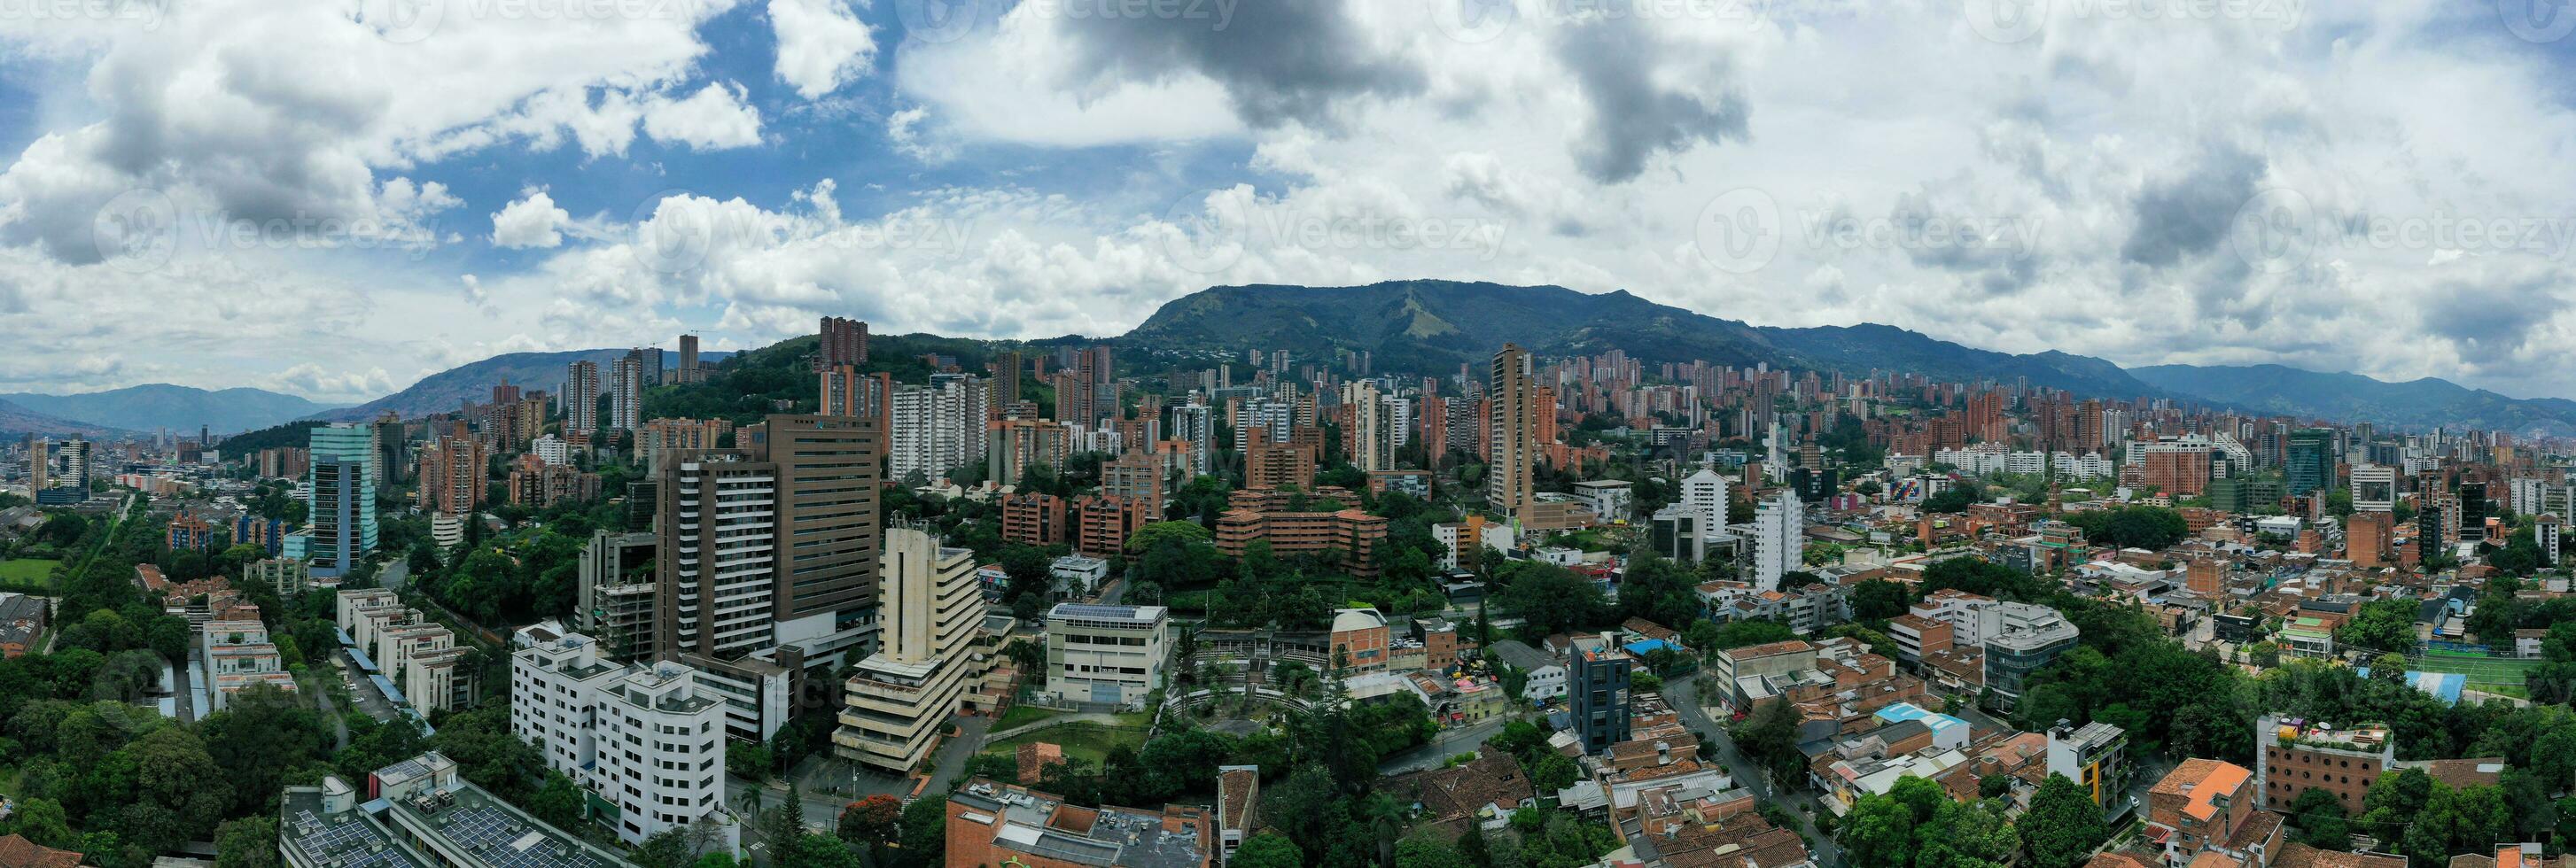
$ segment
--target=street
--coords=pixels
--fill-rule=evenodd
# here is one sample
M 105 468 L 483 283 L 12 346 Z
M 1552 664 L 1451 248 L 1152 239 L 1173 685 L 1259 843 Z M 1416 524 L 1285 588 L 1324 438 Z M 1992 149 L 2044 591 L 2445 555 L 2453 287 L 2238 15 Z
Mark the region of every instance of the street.
M 1818 864 L 1830 866 L 1845 864 L 1831 837 L 1819 832 L 1813 821 L 1814 812 L 1821 810 L 1813 796 L 1800 793 L 1783 798 L 1775 795 L 1768 781 L 1731 741 L 1724 722 L 1710 715 L 1698 696 L 1696 679 L 1698 672 L 1665 682 L 1664 698 L 1689 729 L 1701 734 L 1715 745 L 1718 761 L 1724 765 L 1738 786 L 1751 791 L 1758 802 L 1781 804 L 1800 820 L 1798 832 L 1810 842 L 1811 853 Z
M 1440 767 L 1448 757 L 1477 748 L 1500 731 L 1513 718 L 1498 716 L 1463 727 L 1443 731 L 1430 742 L 1382 760 L 1379 769 L 1381 774 L 1390 776 Z

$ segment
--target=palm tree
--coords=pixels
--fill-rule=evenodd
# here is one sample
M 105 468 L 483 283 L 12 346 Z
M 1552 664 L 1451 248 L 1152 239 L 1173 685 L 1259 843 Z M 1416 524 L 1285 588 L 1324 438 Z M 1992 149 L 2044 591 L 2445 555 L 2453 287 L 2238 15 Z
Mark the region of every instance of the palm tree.
M 1407 829 L 1407 810 L 1382 791 L 1371 794 L 1360 806 L 1361 815 L 1378 845 L 1381 864 L 1393 864 L 1395 845 Z

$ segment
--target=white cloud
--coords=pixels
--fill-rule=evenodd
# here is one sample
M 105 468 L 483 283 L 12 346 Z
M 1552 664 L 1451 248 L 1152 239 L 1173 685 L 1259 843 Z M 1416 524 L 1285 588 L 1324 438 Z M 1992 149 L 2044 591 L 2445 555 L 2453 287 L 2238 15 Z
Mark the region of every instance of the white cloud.
M 644 130 L 656 140 L 683 145 L 702 151 L 751 146 L 759 143 L 761 119 L 757 110 L 744 102 L 744 93 L 738 89 L 711 83 L 686 98 L 675 100 L 655 96 L 644 110 Z
M 490 241 L 496 246 L 507 248 L 554 248 L 562 243 L 561 227 L 570 222 L 570 213 L 556 206 L 546 189 L 525 190 L 524 198 L 511 203 L 492 215 L 493 230 Z
M 768 13 L 777 43 L 775 71 L 778 78 L 794 86 L 800 96 L 811 101 L 825 96 L 863 75 L 875 58 L 877 48 L 871 28 L 858 19 L 846 0 L 769 0 Z

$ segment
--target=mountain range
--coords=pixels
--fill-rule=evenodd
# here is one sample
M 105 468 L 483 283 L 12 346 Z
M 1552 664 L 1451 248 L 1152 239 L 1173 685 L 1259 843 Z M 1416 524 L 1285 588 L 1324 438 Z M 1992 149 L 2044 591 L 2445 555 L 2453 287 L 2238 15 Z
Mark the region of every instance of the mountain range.
M 2253 411 L 2321 419 L 2361 421 L 2408 430 L 2424 430 L 2439 426 L 2453 430 L 2479 429 L 2564 435 L 2576 431 L 2576 401 L 2557 398 L 2519 399 L 2433 377 L 2392 383 L 2349 372 L 2324 373 L 2269 364 L 2248 366 L 2161 365 L 2128 369 L 2137 378 L 2166 390 Z
M 66 395 L 27 393 L 0 394 L 0 399 L 40 415 L 109 428 L 148 432 L 165 429 L 191 434 L 203 427 L 218 433 L 230 433 L 266 427 L 331 409 L 336 405 L 316 403 L 301 397 L 253 388 L 231 388 L 217 391 L 167 384 L 149 384 L 112 390 Z
M 13 437 L 30 434 L 55 437 L 74 436 L 103 439 L 114 439 L 139 433 L 41 413 L 4 399 L 0 399 L 0 436 Z
M 628 352 L 628 348 L 545 352 L 525 352 L 500 355 L 430 375 L 397 392 L 360 405 L 329 410 L 304 417 L 337 422 L 370 420 L 389 410 L 407 419 L 457 409 L 465 402 L 489 403 L 493 386 L 507 382 L 525 389 L 560 394 L 570 363 L 587 360 L 600 365 L 603 390 L 607 387 L 611 364 Z M 712 364 L 733 354 L 729 351 L 701 352 L 701 363 Z M 677 363 L 677 353 L 665 353 L 665 365 Z
M 1864 374 L 1873 369 L 1911 371 L 1947 381 L 2016 380 L 2102 398 L 2164 397 L 2262 413 L 2375 424 L 2410 431 L 2442 426 L 2553 435 L 2576 435 L 2576 401 L 2555 398 L 2519 399 L 2430 377 L 2396 384 L 2353 373 L 2321 373 L 2275 365 L 2241 367 L 2169 365 L 2125 369 L 2104 359 L 2055 351 L 2014 355 L 1977 349 L 1885 324 L 1796 328 L 1756 326 L 1648 301 L 1622 291 L 1591 295 L 1562 287 L 1415 280 L 1346 287 L 1256 285 L 1213 287 L 1167 303 L 1119 341 L 1141 348 L 1234 353 L 1246 347 L 1279 348 L 1310 355 L 1341 349 L 1370 351 L 1375 370 L 1429 373 L 1480 371 L 1500 344 L 1514 341 L 1544 356 L 1594 354 L 1615 348 L 1649 363 L 1701 360 L 1740 367 L 1767 362 L 1770 366 Z
M 1257 285 L 1212 287 L 1169 302 L 1125 335 L 1102 339 L 1148 355 L 1232 356 L 1246 348 L 1285 349 L 1300 358 L 1326 357 L 1338 350 L 1369 351 L 1374 371 L 1422 374 L 1481 371 L 1501 344 L 1517 343 L 1544 357 L 1594 354 L 1616 349 L 1648 364 L 1691 361 L 1865 374 L 1873 370 L 1913 371 L 1942 381 L 2019 380 L 2103 399 L 2162 397 L 2266 414 L 2371 423 L 2403 430 L 2482 428 L 2526 434 L 2576 435 L 2576 401 L 2555 398 L 2519 399 L 2434 378 L 2392 383 L 2353 373 L 2323 373 L 2275 365 L 2122 367 L 2104 359 L 2055 351 L 2016 355 L 1975 348 L 1882 324 L 1801 328 L 1757 326 L 1649 301 L 1623 291 L 1593 294 L 1561 287 L 1413 280 L 1344 287 Z M 335 408 L 256 389 L 201 390 L 158 384 L 84 395 L 0 395 L 0 432 L 111 436 L 124 430 L 252 429 L 297 418 L 358 422 L 390 410 L 408 418 L 453 410 L 466 401 L 488 402 L 492 386 L 505 381 L 533 390 L 559 391 L 568 364 L 587 359 L 608 368 L 626 349 L 504 354 L 431 375 L 402 390 L 357 406 Z M 730 354 L 706 353 L 710 363 Z
M 1884 324 L 1799 328 L 1762 327 L 1652 302 L 1622 291 L 1591 295 L 1562 287 L 1419 280 L 1330 288 L 1266 285 L 1214 287 L 1170 302 L 1119 340 L 1144 347 L 1232 351 L 1247 347 L 1278 348 L 1310 354 L 1338 349 L 1370 351 L 1375 370 L 1434 373 L 1455 371 L 1461 363 L 1480 370 L 1504 342 L 1515 342 L 1542 356 L 1590 355 L 1617 348 L 1647 363 L 1702 361 L 1740 367 L 1759 365 L 1863 374 L 1874 368 L 1918 372 L 1938 379 L 2029 378 L 2033 383 L 2093 395 L 2137 396 L 2161 393 L 2108 361 L 2058 352 L 2018 355 L 1975 349 Z

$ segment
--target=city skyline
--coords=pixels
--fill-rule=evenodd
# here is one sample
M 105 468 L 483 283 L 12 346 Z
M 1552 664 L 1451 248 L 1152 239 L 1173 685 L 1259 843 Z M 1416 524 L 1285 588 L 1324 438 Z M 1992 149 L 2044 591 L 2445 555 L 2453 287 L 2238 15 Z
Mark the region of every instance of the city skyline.
M 972 4 L 968 18 L 912 15 L 921 5 L 782 0 L 540 18 L 523 6 L 427 2 L 415 16 L 300 5 L 115 7 L 94 19 L 0 19 L 0 91 L 21 109 L 0 113 L 0 321 L 30 338 L 0 388 L 76 392 L 149 382 L 269 388 L 326 401 L 365 401 L 433 372 L 503 352 L 622 346 L 698 330 L 710 352 L 766 345 L 825 313 L 960 338 L 1119 333 L 1162 302 L 1213 284 L 1335 285 L 1412 275 L 1617 290 L 1726 317 L 1782 327 L 1880 322 L 1999 352 L 2065 350 L 2128 365 L 2274 363 L 2402 381 L 2432 375 L 2517 396 L 2576 395 L 2562 308 L 2575 177 L 2548 154 L 2576 119 L 2550 82 L 2570 68 L 2562 23 L 2481 4 L 2245 5 L 2148 21 L 2108 6 L 2055 4 L 2012 18 L 2012 0 L 1846 12 L 1787 4 L 1644 4 L 1586 17 L 1552 6 L 1324 3 L 1292 9 L 1195 3 L 1130 19 L 1071 4 Z M 327 82 L 265 89 L 275 62 L 350 71 Z M 160 316 L 170 299 L 206 299 L 195 316 Z M 1299 51 L 1250 51 L 1244 32 Z M 473 64 L 501 52 L 529 63 Z

